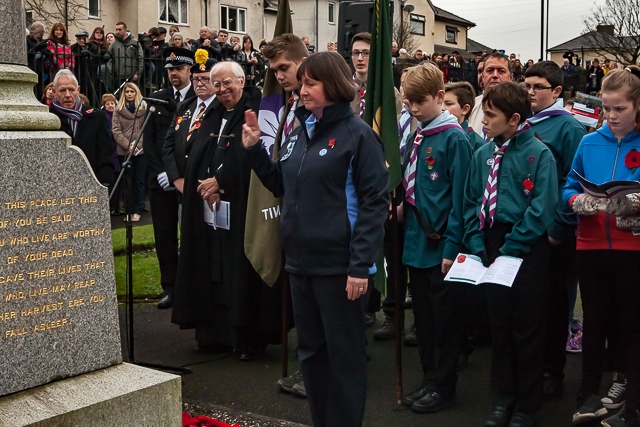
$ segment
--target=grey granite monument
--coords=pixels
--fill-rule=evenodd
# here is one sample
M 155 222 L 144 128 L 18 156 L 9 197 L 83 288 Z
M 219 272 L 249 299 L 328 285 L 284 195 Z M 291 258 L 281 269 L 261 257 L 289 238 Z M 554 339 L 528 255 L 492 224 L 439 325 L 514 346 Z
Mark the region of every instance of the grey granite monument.
M 32 88 L 38 77 L 26 67 L 25 16 L 22 0 L 2 0 L 0 4 L 0 31 L 5 41 L 0 44 L 0 158 L 4 161 L 0 173 L 0 362 L 0 426 L 132 426 L 137 425 L 180 426 L 180 379 L 176 376 L 122 363 L 107 189 L 98 182 L 83 154 L 60 129 L 59 119 L 35 99 Z

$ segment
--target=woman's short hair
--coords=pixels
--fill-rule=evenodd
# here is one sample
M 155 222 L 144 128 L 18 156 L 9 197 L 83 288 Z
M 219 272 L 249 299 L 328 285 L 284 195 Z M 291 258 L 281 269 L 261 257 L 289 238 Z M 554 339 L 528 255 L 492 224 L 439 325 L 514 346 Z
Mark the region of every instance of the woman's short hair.
M 115 105 L 117 102 L 116 98 L 113 94 L 109 93 L 106 93 L 102 95 L 101 100 L 101 105 L 105 107 L 106 103 L 110 101 L 114 103 Z
M 341 55 L 335 52 L 321 52 L 309 56 L 306 60 L 302 62 L 297 72 L 297 77 L 299 82 L 305 74 L 308 78 L 319 81 L 323 83 L 323 92 L 328 102 L 335 102 L 348 103 L 352 101 L 356 92 L 356 86 L 353 80 L 352 74 L 347 64 Z

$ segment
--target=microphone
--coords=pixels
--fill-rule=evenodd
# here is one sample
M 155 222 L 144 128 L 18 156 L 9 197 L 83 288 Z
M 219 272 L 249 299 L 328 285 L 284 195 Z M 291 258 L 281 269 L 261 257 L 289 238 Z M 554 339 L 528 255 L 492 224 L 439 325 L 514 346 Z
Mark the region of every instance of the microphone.
M 153 98 L 148 97 L 144 97 L 141 99 L 148 103 L 160 105 L 164 106 L 165 109 L 170 112 L 174 112 L 176 110 L 177 106 L 176 102 L 171 98 L 169 97 L 164 100 Z

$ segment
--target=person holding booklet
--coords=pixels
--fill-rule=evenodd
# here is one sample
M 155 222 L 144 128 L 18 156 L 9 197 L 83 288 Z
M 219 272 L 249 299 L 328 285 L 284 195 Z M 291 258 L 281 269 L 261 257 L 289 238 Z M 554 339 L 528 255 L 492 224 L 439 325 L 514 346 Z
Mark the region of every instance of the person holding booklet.
M 579 424 L 604 416 L 607 410 L 598 396 L 602 375 L 607 334 L 614 330 L 619 336 L 614 340 L 621 342 L 618 357 L 627 380 L 626 403 L 620 412 L 602 421 L 602 425 L 610 427 L 637 426 L 639 421 L 640 396 L 640 317 L 637 310 L 640 305 L 640 287 L 637 282 L 640 275 L 640 235 L 637 231 L 639 223 L 631 219 L 639 216 L 640 193 L 615 195 L 609 198 L 596 198 L 585 193 L 578 179 L 578 174 L 594 184 L 601 184 L 614 180 L 640 180 L 640 67 L 630 66 L 628 68 L 609 72 L 602 82 L 602 100 L 605 122 L 599 130 L 584 137 L 577 150 L 563 193 L 563 201 L 578 214 L 577 263 L 584 319 L 582 381 L 577 410 L 573 416 L 573 424 Z
M 491 326 L 493 347 L 490 386 L 493 408 L 485 423 L 485 427 L 526 427 L 535 425 L 534 414 L 542 405 L 543 365 L 545 310 L 548 292 L 549 252 L 548 230 L 553 221 L 558 194 L 555 160 L 550 150 L 534 136 L 526 120 L 531 110 L 531 104 L 527 91 L 516 83 L 506 82 L 488 88 L 482 100 L 484 115 L 482 122 L 487 136 L 494 140 L 475 151 L 467 176 L 464 191 L 464 243 L 488 268 L 500 255 L 521 258 L 522 263 L 511 287 L 490 283 L 484 285 Z
M 549 147 L 556 161 L 557 183 L 559 197 L 556 204 L 554 220 L 548 231 L 551 254 L 549 294 L 547 313 L 545 348 L 545 363 L 544 398 L 548 399 L 561 395 L 563 391 L 564 368 L 566 361 L 566 350 L 570 328 L 569 311 L 573 311 L 577 290 L 577 278 L 575 268 L 575 232 L 577 221 L 575 214 L 562 200 L 562 191 L 577 148 L 586 131 L 576 119 L 556 101 L 562 93 L 563 75 L 559 66 L 554 61 L 541 61 L 527 68 L 525 75 L 525 85 L 531 101 L 533 114 L 528 120 L 535 137 Z
M 464 320 L 456 311 L 463 303 L 464 284 L 453 286 L 444 282 L 444 278 L 458 253 L 462 250 L 462 205 L 464 181 L 473 150 L 456 117 L 443 110 L 445 91 L 442 72 L 434 64 L 426 63 L 408 69 L 403 84 L 404 96 L 412 114 L 418 121 L 418 128 L 408 137 L 403 164 L 404 171 L 403 184 L 405 192 L 403 211 L 405 222 L 405 233 L 402 262 L 408 267 L 411 279 L 412 301 L 419 352 L 423 371 L 422 381 L 418 388 L 404 397 L 403 402 L 416 412 L 427 413 L 436 412 L 454 403 L 457 380 L 456 367 L 463 340 Z

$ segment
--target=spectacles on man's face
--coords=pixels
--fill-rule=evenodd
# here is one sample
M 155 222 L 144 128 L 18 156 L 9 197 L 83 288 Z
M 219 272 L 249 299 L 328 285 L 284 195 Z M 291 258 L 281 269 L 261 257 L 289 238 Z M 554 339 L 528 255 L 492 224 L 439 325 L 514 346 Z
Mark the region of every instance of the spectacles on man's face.
M 553 89 L 553 87 L 551 86 L 546 86 L 548 87 L 536 85 L 532 86 L 527 84 L 525 84 L 525 89 L 529 92 L 537 93 L 548 89 Z
M 361 54 L 363 58 L 368 58 L 370 55 L 370 51 L 368 50 L 358 51 L 360 50 L 354 50 L 351 52 L 351 56 L 354 58 L 358 58 Z
M 212 87 L 216 90 L 220 90 L 221 87 L 228 88 L 230 88 L 234 82 L 241 78 L 239 77 L 234 78 L 236 79 L 228 78 L 220 82 L 219 81 L 213 82 Z
M 194 77 L 192 80 L 194 85 L 200 84 L 205 85 L 209 84 L 211 80 L 209 77 Z

